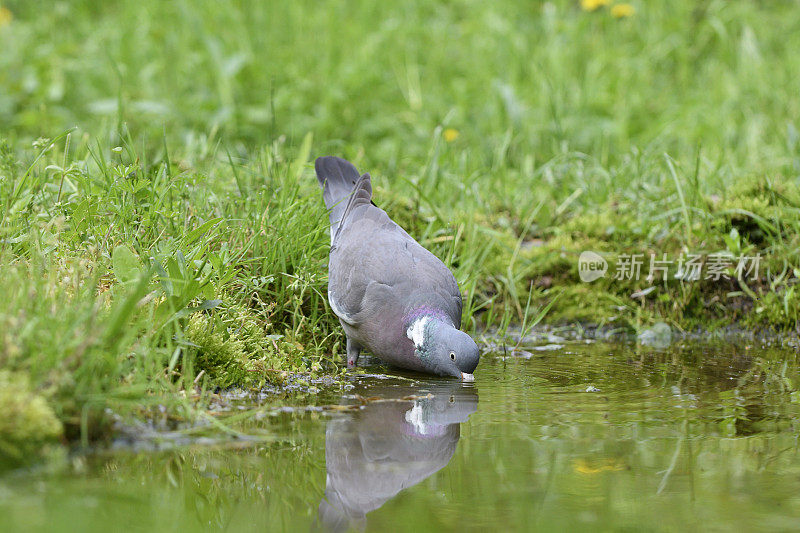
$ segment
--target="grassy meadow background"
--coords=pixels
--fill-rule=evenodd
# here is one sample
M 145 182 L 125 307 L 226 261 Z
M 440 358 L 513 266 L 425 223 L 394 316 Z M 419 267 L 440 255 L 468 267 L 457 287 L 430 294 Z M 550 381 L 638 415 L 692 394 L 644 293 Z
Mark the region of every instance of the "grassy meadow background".
M 252 387 L 285 379 L 285 371 L 330 373 L 341 360 L 343 338 L 325 300 L 327 245 L 326 217 L 313 173 L 313 157 L 335 153 L 373 175 L 376 202 L 453 268 L 465 296 L 465 325 L 472 333 L 535 321 L 547 309 L 545 321 L 603 324 L 635 331 L 662 320 L 681 330 L 736 325 L 787 332 L 799 328 L 800 140 L 800 6 L 797 2 L 697 1 L 610 3 L 599 1 L 269 2 L 237 0 L 17 1 L 0 3 L 0 440 L 0 456 L 19 462 L 57 442 L 88 441 L 108 434 L 113 412 L 145 417 L 165 406 L 177 419 L 201 416 L 211 390 L 234 385 Z M 762 255 L 758 279 L 656 283 L 603 279 L 587 285 L 578 279 L 577 257 L 585 249 L 613 256 L 621 253 Z

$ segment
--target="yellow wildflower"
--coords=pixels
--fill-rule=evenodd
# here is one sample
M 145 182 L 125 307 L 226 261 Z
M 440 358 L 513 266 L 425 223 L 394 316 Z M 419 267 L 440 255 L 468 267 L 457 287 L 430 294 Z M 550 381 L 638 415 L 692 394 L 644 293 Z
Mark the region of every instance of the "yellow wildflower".
M 602 7 L 609 5 L 610 0 L 581 0 L 581 6 L 583 10 L 588 11 L 594 11 Z
M 610 472 L 623 470 L 625 468 L 624 464 L 613 458 L 609 458 L 597 460 L 589 460 L 581 458 L 579 459 L 573 460 L 573 468 L 575 472 L 588 475 L 593 475 L 605 472 Z
M 623 18 L 632 16 L 635 12 L 635 8 L 630 4 L 624 3 L 614 5 L 611 9 L 611 14 L 616 18 Z
M 445 141 L 449 143 L 454 141 L 459 137 L 460 133 L 459 131 L 453 128 L 448 128 L 444 130 L 443 134 Z
M 0 6 L 0 27 L 2 27 L 10 24 L 13 18 L 13 16 L 10 10 L 4 7 Z

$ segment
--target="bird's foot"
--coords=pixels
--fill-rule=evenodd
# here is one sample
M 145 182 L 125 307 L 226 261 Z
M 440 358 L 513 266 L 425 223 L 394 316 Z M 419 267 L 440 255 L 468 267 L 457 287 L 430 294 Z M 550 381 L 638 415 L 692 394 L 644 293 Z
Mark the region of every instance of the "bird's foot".
M 358 358 L 360 354 L 360 347 L 348 337 L 347 342 L 347 366 L 349 370 L 355 368 Z

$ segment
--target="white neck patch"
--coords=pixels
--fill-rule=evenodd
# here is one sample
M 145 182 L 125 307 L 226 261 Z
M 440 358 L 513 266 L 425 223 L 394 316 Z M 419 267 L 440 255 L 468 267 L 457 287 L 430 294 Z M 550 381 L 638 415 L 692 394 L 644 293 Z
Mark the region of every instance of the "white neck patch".
M 426 325 L 430 321 L 430 317 L 426 316 L 422 316 L 413 322 L 406 332 L 407 337 L 412 340 L 416 349 L 422 348 L 424 344 L 425 330 Z

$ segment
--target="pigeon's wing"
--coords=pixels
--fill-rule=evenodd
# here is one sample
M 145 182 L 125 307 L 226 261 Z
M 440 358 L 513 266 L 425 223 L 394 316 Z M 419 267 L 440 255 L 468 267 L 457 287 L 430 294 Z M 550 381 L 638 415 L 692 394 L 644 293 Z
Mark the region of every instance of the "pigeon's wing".
M 363 190 L 369 185 L 369 178 L 366 174 L 359 181 L 331 249 L 329 269 L 329 300 L 334 313 L 349 325 L 358 325 L 362 319 L 374 319 L 373 313 L 386 310 L 386 306 L 392 306 L 394 311 L 405 312 L 418 305 L 436 306 L 448 315 L 456 327 L 460 327 L 462 302 L 456 281 L 449 269 L 435 256 L 416 242 L 383 211 L 370 203 L 368 195 L 359 193 L 359 185 Z

